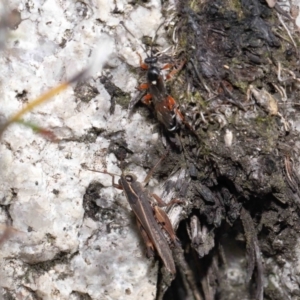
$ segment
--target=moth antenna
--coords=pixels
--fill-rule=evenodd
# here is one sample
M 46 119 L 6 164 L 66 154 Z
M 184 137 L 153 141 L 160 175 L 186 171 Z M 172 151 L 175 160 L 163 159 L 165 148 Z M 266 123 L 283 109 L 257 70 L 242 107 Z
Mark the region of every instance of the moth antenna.
M 83 166 L 85 170 L 88 170 L 89 171 L 98 173 L 111 175 L 120 177 L 122 175 L 120 175 L 113 173 L 107 171 L 106 169 L 102 170 L 98 170 L 90 168 L 86 167 L 88 166 Z

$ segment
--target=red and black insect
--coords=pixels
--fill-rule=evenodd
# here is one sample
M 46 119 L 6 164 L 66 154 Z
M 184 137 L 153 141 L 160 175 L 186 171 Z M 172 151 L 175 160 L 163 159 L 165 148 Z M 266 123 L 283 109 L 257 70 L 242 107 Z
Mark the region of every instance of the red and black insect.
M 148 93 L 143 97 L 142 102 L 149 106 L 153 105 L 158 121 L 163 124 L 167 131 L 172 132 L 176 131 L 181 125 L 186 123 L 182 114 L 174 98 L 169 95 L 166 89 L 165 83 L 165 79 L 161 71 L 172 67 L 172 64 L 166 64 L 161 69 L 158 65 L 158 56 L 153 56 L 147 57 L 143 62 L 141 57 L 139 54 L 140 62 L 140 66 L 143 70 L 147 70 L 146 79 L 147 77 L 147 83 L 141 84 L 137 89 L 142 90 L 148 89 Z M 183 67 L 184 61 L 179 67 L 180 68 L 172 70 L 166 77 L 166 79 L 169 79 Z
M 150 49 L 150 56 L 148 55 L 146 50 L 142 47 L 147 56 L 143 62 L 141 55 L 138 53 L 141 69 L 147 71 L 146 76 L 147 83 L 141 84 L 137 89 L 141 91 L 146 90 L 146 94 L 142 97 L 142 102 L 147 105 L 153 107 L 158 120 L 168 132 L 175 133 L 183 125 L 187 128 L 197 137 L 198 137 L 191 125 L 185 120 L 184 116 L 181 112 L 178 105 L 175 100 L 167 91 L 165 81 L 170 79 L 178 72 L 182 69 L 185 63 L 184 59 L 176 69 L 173 63 L 168 63 L 160 67 L 158 63 L 158 55 L 153 55 L 153 45 L 156 39 L 157 33 L 160 28 L 163 24 L 161 24 L 157 30 Z M 129 105 L 129 110 L 131 110 L 136 103 L 141 99 L 139 98 L 134 98 Z M 162 71 L 173 68 L 165 77 Z M 123 25 L 132 36 L 132 33 Z

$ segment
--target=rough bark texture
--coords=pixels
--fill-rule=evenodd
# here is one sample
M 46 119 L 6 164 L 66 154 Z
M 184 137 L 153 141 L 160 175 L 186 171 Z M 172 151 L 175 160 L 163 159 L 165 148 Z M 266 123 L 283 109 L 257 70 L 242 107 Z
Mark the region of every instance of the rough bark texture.
M 299 195 L 298 122 L 297 118 L 299 89 L 298 40 L 289 31 L 293 23 L 288 14 L 277 6 L 271 10 L 265 1 L 204 1 L 200 3 L 180 1 L 177 8 L 180 15 L 177 25 L 178 41 L 178 50 L 185 53 L 187 61 L 186 67 L 179 81 L 171 86 L 172 94 L 182 99 L 190 122 L 194 122 L 197 132 L 201 139 L 200 145 L 186 133 L 182 139 L 184 152 L 178 160 L 182 159 L 191 179 L 188 197 L 190 205 L 182 222 L 179 227 L 178 234 L 184 242 L 185 256 L 195 277 L 202 299 L 297 299 L 299 295 L 294 261 L 299 261 L 298 245 L 299 219 Z M 180 293 L 182 285 L 177 277 L 166 298 L 181 299 Z M 186 234 L 194 229 L 195 233 L 186 240 Z M 190 285 L 188 295 L 195 287 Z

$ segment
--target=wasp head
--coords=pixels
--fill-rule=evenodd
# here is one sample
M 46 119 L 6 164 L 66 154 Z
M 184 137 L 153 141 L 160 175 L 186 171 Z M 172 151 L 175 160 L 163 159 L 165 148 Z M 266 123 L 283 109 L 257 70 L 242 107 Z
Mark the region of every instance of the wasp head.
M 152 65 L 157 63 L 158 59 L 156 56 L 152 56 L 145 58 L 144 62 L 149 65 Z

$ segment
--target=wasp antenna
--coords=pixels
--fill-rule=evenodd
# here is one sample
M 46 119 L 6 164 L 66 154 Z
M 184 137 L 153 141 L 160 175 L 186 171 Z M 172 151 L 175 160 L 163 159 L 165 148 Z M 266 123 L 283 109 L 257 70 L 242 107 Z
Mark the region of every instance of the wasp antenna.
M 132 33 L 127 27 L 122 20 L 121 22 L 120 20 L 120 23 L 124 28 L 132 37 L 136 38 Z
M 141 43 L 140 45 L 141 47 L 144 51 L 148 59 L 150 57 L 147 52 L 146 47 L 145 49 Z
M 153 40 L 152 38 L 151 50 L 150 48 L 151 57 L 153 57 L 153 45 L 154 45 L 157 38 L 158 32 L 165 22 L 165 19 L 159 26 L 156 30 L 155 33 Z
M 133 38 L 137 39 L 133 34 L 127 27 L 122 20 L 121 22 L 120 20 L 120 23 L 124 28 Z M 148 57 L 149 57 L 146 50 L 140 42 L 141 49 L 142 48 L 147 56 Z

